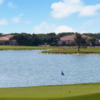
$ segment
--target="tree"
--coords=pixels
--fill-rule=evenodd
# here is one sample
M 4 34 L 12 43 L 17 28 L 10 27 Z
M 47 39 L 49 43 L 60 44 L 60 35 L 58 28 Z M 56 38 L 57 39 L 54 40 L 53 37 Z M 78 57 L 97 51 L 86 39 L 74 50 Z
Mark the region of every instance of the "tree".
M 74 34 L 74 32 L 64 32 L 57 34 L 59 37 L 61 37 Z
M 3 36 L 3 33 L 0 33 L 0 36 Z
M 93 46 L 91 45 L 95 44 L 96 38 L 94 37 L 92 37 L 87 40 L 90 42 L 90 46 Z
M 82 35 L 78 33 L 74 34 L 76 35 L 75 42 L 78 47 L 78 51 L 80 51 L 80 47 L 83 46 L 87 45 L 86 44 L 86 39 L 81 37 L 83 36 Z
M 85 50 L 87 43 L 85 38 L 82 38 L 81 43 L 81 44 Z
M 41 41 L 37 36 L 37 35 L 33 33 L 32 36 L 31 41 L 31 45 L 34 46 L 38 46 L 39 45 Z

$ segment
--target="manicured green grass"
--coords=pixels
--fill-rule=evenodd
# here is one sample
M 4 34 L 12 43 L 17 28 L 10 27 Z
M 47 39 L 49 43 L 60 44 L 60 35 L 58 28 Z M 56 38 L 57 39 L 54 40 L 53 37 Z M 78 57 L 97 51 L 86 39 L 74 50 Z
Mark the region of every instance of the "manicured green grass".
M 71 48 L 69 47 L 56 46 L 47 46 L 49 47 L 41 46 L 23 46 L 9 45 L 0 45 L 0 50 L 49 50 L 47 49 L 56 50 L 63 50 L 61 49 L 65 50 Z
M 98 93 L 94 94 L 84 95 L 71 97 L 64 98 L 58 99 L 61 100 L 100 100 L 100 93 Z M 56 100 L 57 100 L 57 99 L 56 98 Z
M 85 84 L 79 84 L 69 85 L 65 85 L 61 86 L 61 85 L 52 86 L 48 86 L 32 87 L 20 87 L 16 88 L 18 87 L 14 88 L 0 88 L 0 100 L 100 100 L 100 83 L 87 83 Z
M 60 50 L 62 49 L 56 50 L 55 50 L 42 51 L 42 53 L 55 53 L 68 54 L 77 53 L 82 54 L 86 53 L 87 54 L 91 53 L 100 54 L 100 47 L 89 47 L 85 49 L 81 48 L 79 52 L 78 51 L 76 47 L 74 48 L 70 47 L 65 49 Z
M 53 46 L 48 47 L 42 46 L 15 46 L 11 45 L 13 46 L 9 45 L 8 46 L 6 45 L 1 45 L 0 48 L 0 50 L 38 50 L 51 49 L 62 49 L 62 47 L 59 47 L 55 46 L 51 47 Z M 64 48 L 66 49 L 66 47 L 63 47 Z

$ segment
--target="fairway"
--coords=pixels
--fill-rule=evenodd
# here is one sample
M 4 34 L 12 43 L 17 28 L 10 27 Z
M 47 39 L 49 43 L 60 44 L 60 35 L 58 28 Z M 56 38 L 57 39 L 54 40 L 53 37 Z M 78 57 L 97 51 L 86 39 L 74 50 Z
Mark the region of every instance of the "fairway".
M 98 98 L 99 97 L 100 99 L 100 83 L 87 83 L 85 84 L 79 84 L 69 85 L 65 85 L 59 86 L 61 85 L 51 86 L 47 86 L 31 87 L 24 87 L 8 88 L 0 88 L 0 100 L 80 100 L 81 97 L 81 100 L 92 100 L 91 96 L 92 98 L 92 96 L 96 98 Z M 90 98 L 91 99 L 86 99 L 86 98 Z M 85 99 L 82 99 L 83 98 Z

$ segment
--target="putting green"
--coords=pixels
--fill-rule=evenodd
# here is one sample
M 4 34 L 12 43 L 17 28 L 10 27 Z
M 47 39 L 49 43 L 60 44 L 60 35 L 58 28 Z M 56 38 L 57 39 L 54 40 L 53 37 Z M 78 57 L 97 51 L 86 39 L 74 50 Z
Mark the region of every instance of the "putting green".
M 94 94 L 99 95 L 100 95 L 100 83 L 88 83 L 84 84 L 80 84 L 68 85 L 59 86 L 61 85 L 52 86 L 48 86 L 32 87 L 20 87 L 16 88 L 18 87 L 14 88 L 0 88 L 0 100 L 73 100 L 71 99 L 77 97 L 79 98 L 81 96 L 82 97 L 86 96 L 90 96 L 91 94 L 96 95 Z M 76 100 L 80 100 L 81 99 L 74 99 Z M 99 97 L 100 99 L 100 96 Z

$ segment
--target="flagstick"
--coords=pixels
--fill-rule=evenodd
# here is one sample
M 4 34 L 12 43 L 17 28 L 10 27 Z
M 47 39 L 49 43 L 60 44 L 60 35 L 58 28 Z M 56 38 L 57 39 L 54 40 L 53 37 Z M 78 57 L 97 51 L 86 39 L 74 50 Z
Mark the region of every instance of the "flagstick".
M 61 92 L 62 90 L 62 75 L 64 75 L 63 71 L 61 71 Z
M 62 90 L 62 75 L 61 76 L 61 92 Z M 60 72 L 62 73 L 62 71 Z

